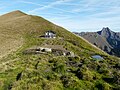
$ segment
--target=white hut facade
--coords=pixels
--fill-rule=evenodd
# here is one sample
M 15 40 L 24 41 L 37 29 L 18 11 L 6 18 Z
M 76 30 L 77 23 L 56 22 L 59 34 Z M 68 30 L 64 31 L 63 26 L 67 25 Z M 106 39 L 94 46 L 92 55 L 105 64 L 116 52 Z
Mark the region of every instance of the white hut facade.
M 56 38 L 56 33 L 52 31 L 49 31 L 45 32 L 45 38 Z

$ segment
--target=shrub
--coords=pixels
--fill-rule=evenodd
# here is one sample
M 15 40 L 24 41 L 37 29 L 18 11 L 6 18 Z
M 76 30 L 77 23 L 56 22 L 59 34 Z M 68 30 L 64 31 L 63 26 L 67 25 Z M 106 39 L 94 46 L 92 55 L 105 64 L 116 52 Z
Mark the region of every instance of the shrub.
M 101 81 L 97 81 L 96 85 L 95 86 L 96 89 L 94 90 L 98 89 L 96 90 L 112 90 L 111 86 L 107 83 Z
M 59 65 L 55 65 L 55 68 L 54 66 L 53 71 L 57 72 L 58 73 L 64 74 L 66 72 L 66 68 L 65 65 L 61 64 L 57 64 Z

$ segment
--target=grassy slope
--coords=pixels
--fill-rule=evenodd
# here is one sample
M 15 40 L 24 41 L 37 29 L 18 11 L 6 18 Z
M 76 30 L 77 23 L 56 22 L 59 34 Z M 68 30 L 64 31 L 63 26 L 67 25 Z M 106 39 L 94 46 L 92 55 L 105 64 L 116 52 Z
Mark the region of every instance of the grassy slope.
M 9 23 L 13 24 L 12 23 L 11 21 L 19 17 L 21 17 L 25 15 L 24 13 L 17 13 L 16 15 L 16 12 L 11 12 L 13 13 L 10 13 L 0 16 L 0 44 L 1 42 L 0 47 L 0 58 L 8 54 L 12 51 L 14 51 L 20 47 L 23 43 L 23 39 L 19 33 L 17 31 L 16 33 L 16 28 L 15 28 L 12 26 L 7 24 Z
M 5 30 L 3 29 L 0 30 L 2 32 L 6 30 L 6 34 L 10 33 L 14 35 L 17 34 L 21 35 L 22 33 L 22 35 L 25 34 L 34 34 L 35 36 L 38 35 L 42 35 L 45 31 L 50 30 L 56 31 L 57 35 L 62 36 L 60 37 L 64 37 L 64 39 L 70 39 L 72 41 L 76 40 L 78 44 L 78 45 L 82 47 L 82 46 L 86 47 L 91 50 L 99 52 L 99 50 L 94 48 L 94 47 L 84 41 L 83 39 L 79 38 L 66 30 L 64 28 L 60 27 L 57 26 L 40 17 L 34 16 L 24 14 L 20 14 L 22 13 L 18 11 L 14 12 L 13 12 L 6 15 L 1 16 L 3 19 L 3 17 L 6 18 L 8 17 L 8 19 L 4 21 L 4 19 L 2 24 L 1 22 L 1 27 L 4 28 L 5 28 Z M 10 16 L 14 16 L 15 17 L 10 17 Z
M 10 49 L 4 49 L 9 47 L 10 46 L 5 46 L 5 48 L 2 46 L 7 44 L 5 42 L 9 41 L 8 45 L 12 44 L 11 45 L 12 50 L 18 50 L 6 56 L 1 59 L 0 68 L 0 85 L 1 85 L 0 89 L 4 89 L 5 90 L 11 87 L 11 85 L 13 90 L 39 90 L 43 89 L 48 90 L 71 89 L 73 90 L 73 88 L 86 90 L 91 89 L 96 89 L 100 87 L 110 89 L 110 87 L 113 88 L 116 86 L 118 87 L 118 85 L 116 82 L 113 86 L 113 83 L 108 83 L 102 79 L 106 76 L 108 77 L 112 77 L 113 76 L 109 73 L 116 73 L 112 75 L 114 76 L 118 76 L 115 71 L 116 69 L 112 67 L 115 66 L 119 61 L 119 59 L 114 57 L 109 56 L 105 53 L 97 48 L 94 47 L 86 41 L 61 27 L 59 27 L 44 19 L 40 17 L 36 16 L 27 15 L 18 11 L 11 13 L 1 17 L 9 18 L 8 19 L 4 21 L 4 20 L 0 22 L 0 31 L 4 36 L 5 37 L 0 40 L 4 40 L 0 43 L 2 43 L 0 50 L 2 50 L 1 57 L 4 53 L 3 51 L 8 52 L 10 51 Z M 31 47 L 35 45 L 42 45 L 45 43 L 56 45 L 62 45 L 69 50 L 74 52 L 77 56 L 76 58 L 71 58 L 60 56 L 62 57 L 55 56 L 49 53 L 48 55 L 23 55 L 22 53 L 26 48 Z M 48 30 L 52 30 L 56 32 L 58 36 L 63 38 L 65 39 L 61 40 L 57 38 L 53 40 L 45 39 L 38 38 L 39 36 L 45 34 L 43 33 Z M 101 55 L 106 59 L 102 63 L 98 61 L 94 61 L 90 56 L 95 54 L 99 54 Z M 22 76 L 21 76 L 20 80 L 16 81 L 16 76 L 21 72 L 22 72 Z M 16 40 L 17 45 L 15 45 L 16 44 L 12 42 Z M 96 69 L 100 66 L 104 66 L 98 69 Z M 13 44 L 15 48 L 12 48 Z M 71 61 L 74 64 L 70 64 Z M 7 35 L 9 36 L 7 39 Z M 94 81 L 94 77 L 96 78 Z M 18 47 L 21 46 L 20 48 Z

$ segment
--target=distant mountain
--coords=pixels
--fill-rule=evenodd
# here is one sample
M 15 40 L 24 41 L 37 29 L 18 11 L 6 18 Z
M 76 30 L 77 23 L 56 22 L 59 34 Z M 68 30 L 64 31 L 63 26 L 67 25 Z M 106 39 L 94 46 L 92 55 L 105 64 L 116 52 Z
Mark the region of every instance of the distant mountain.
M 118 32 L 114 32 L 107 27 L 105 29 L 104 27 L 101 31 L 95 32 L 83 32 L 79 33 L 75 32 L 74 33 L 80 36 L 81 36 L 90 42 L 98 47 L 111 55 L 119 56 L 120 58 L 120 33 Z

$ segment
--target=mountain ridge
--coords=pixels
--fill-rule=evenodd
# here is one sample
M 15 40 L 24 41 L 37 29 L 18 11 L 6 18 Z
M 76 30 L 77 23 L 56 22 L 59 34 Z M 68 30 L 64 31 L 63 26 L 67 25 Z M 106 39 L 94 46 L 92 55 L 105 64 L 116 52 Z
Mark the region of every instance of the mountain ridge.
M 83 33 L 78 33 L 78 34 L 86 39 L 93 44 L 97 46 L 108 53 L 112 55 L 120 56 L 119 50 L 120 46 L 120 36 L 119 32 L 114 32 L 107 27 L 105 28 L 104 26 L 103 29 L 100 31 L 95 32 L 91 32 L 87 33 L 89 32 Z M 101 37 L 98 38 L 102 40 L 95 39 L 97 38 L 95 36 L 91 37 L 93 36 L 90 37 L 90 35 L 96 34 L 95 33 L 99 34 Z M 102 39 L 103 37 L 104 39 L 105 40 Z M 99 41 L 94 41 L 97 40 Z M 99 42 L 101 43 L 98 43 Z
M 18 36 L 18 33 L 23 33 L 21 34 L 29 33 L 33 33 L 36 32 L 34 33 L 39 34 L 39 31 L 44 33 L 45 31 L 46 29 L 46 31 L 49 30 L 49 27 L 54 30 L 58 29 L 59 34 L 61 33 L 62 36 L 62 32 L 60 30 L 59 32 L 59 28 L 60 28 L 62 27 L 57 27 L 57 25 L 53 25 L 53 23 L 49 22 L 41 17 L 29 15 L 24 14 L 24 16 L 23 14 L 21 18 L 21 14 L 19 17 L 15 17 L 11 19 L 10 19 L 9 23 L 7 20 L 7 23 L 4 23 L 3 27 L 9 27 L 7 28 L 12 29 L 12 27 L 15 28 L 13 32 L 13 29 L 12 32 L 17 34 Z M 9 13 L 6 15 L 15 16 L 13 15 L 11 14 L 16 14 L 16 12 L 21 13 L 21 11 L 14 11 Z M 44 29 L 40 29 L 43 28 L 40 26 L 45 26 L 45 28 Z M 43 23 L 47 23 L 48 25 L 46 28 L 46 24 Z M 36 22 L 40 22 L 41 24 L 36 23 Z M 25 33 L 22 32 L 25 30 Z M 20 22 L 24 22 L 24 24 L 22 23 Z M 69 37 L 71 36 L 65 35 Z M 20 26 L 21 29 L 19 29 Z M 31 23 L 33 24 L 28 24 Z M 30 27 L 25 27 L 28 26 Z M 0 22 L 1 24 L 1 20 Z
M 120 59 L 116 57 L 112 56 L 109 55 L 95 46 L 91 44 L 83 38 L 72 33 L 62 27 L 58 26 L 47 20 L 43 18 L 38 16 L 18 14 L 19 12 L 18 10 L 16 16 L 16 12 L 12 12 L 8 14 L 4 17 L 7 19 L 0 21 L 0 42 L 1 40 L 0 49 L 1 52 L 0 55 L 5 57 L 0 58 L 0 90 L 56 90 L 100 90 L 101 88 L 105 90 L 118 89 L 119 89 L 119 76 L 120 78 L 119 69 L 119 65 Z M 49 33 L 55 36 L 54 38 L 49 37 L 46 33 Z M 102 58 L 103 59 L 93 58 L 93 57 L 97 56 Z M 12 19 L 9 18 L 12 16 Z

